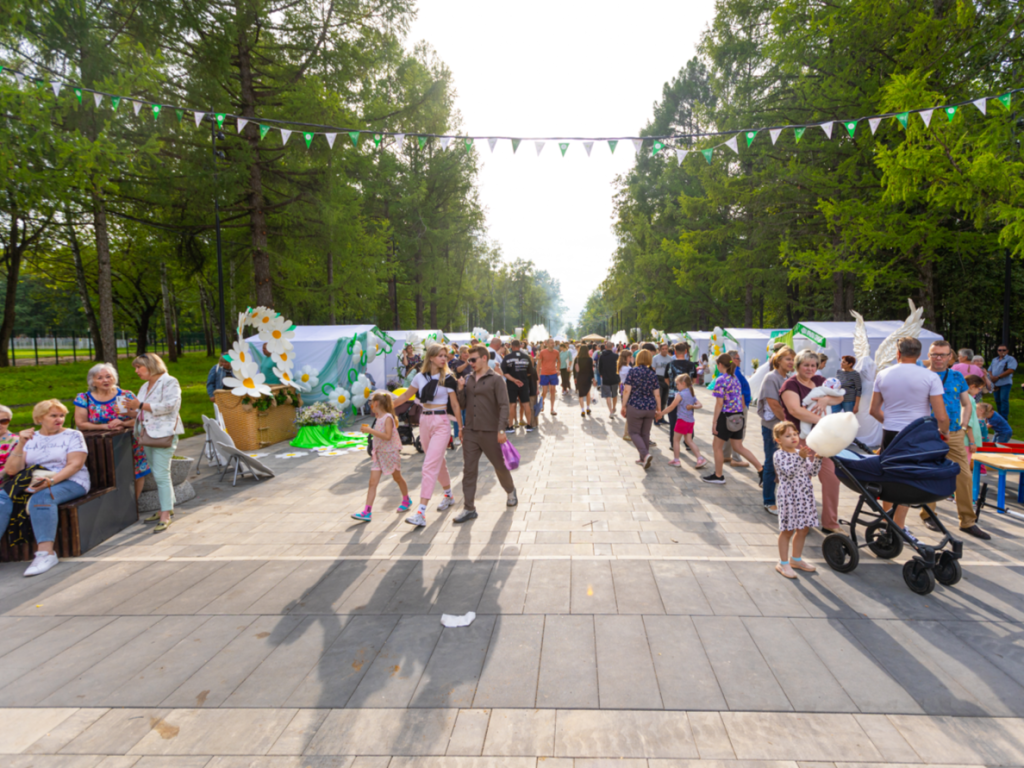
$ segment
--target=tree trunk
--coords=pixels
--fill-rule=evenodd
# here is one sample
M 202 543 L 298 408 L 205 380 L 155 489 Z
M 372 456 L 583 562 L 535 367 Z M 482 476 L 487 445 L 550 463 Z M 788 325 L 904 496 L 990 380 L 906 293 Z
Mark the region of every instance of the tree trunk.
M 932 262 L 926 261 L 918 267 L 922 285 L 919 292 L 919 300 L 916 305 L 924 308 L 923 317 L 924 327 L 929 330 L 933 330 L 939 326 L 939 319 L 936 314 L 934 268 Z
M 746 286 L 745 311 L 744 314 L 744 327 L 749 328 L 753 328 L 754 299 L 753 298 L 753 287 L 752 282 L 748 282 Z
M 112 281 L 112 267 L 105 201 L 94 189 L 92 193 L 93 205 L 93 222 L 97 253 L 98 277 L 99 324 L 101 343 L 104 361 L 117 367 L 117 349 L 114 325 L 114 307 Z
M 849 310 L 853 309 L 854 277 L 851 272 L 833 272 L 833 305 L 832 320 L 841 322 L 850 320 Z
M 416 329 L 423 329 L 425 321 L 424 316 L 424 300 L 422 290 L 422 276 L 421 272 L 422 256 L 421 252 L 417 251 L 413 260 L 416 282 L 414 290 L 415 306 L 415 319 Z
M 65 212 L 68 224 L 69 241 L 73 256 L 77 287 L 87 321 L 94 348 L 94 360 L 99 361 L 104 360 L 102 339 L 94 310 L 89 296 L 88 287 L 80 246 L 75 228 L 71 222 L 69 213 Z
M 392 329 L 396 330 L 400 330 L 400 318 L 397 293 L 397 278 L 393 276 L 388 280 L 388 295 L 389 305 L 392 317 Z
M 336 316 L 335 311 L 333 283 L 334 278 L 333 269 L 333 256 L 330 247 L 327 252 L 327 275 L 328 291 L 327 295 L 329 310 L 329 321 L 330 325 L 336 325 Z
M 430 320 L 430 328 L 438 328 L 437 315 L 437 291 L 436 286 L 430 288 L 430 300 L 429 304 Z
M 155 304 L 154 306 L 142 310 L 136 320 L 137 344 L 136 355 L 140 355 L 145 354 L 148 350 L 148 335 L 152 316 L 155 310 Z
M 216 353 L 213 329 L 213 315 L 211 303 L 201 280 L 197 276 L 196 283 L 200 298 L 201 317 L 203 322 L 203 328 L 204 332 L 207 357 L 214 357 Z
M 170 362 L 177 362 L 177 353 L 172 316 L 172 310 L 170 294 L 168 283 L 167 271 L 165 263 L 161 263 L 161 289 L 164 326 L 167 354 Z
M 16 317 L 15 303 L 20 275 L 20 269 L 22 257 L 22 247 L 19 236 L 18 217 L 11 215 L 11 222 L 9 248 L 7 254 L 7 279 L 2 323 L 0 323 L 0 366 L 5 367 L 15 365 L 15 360 L 9 358 L 9 346 Z

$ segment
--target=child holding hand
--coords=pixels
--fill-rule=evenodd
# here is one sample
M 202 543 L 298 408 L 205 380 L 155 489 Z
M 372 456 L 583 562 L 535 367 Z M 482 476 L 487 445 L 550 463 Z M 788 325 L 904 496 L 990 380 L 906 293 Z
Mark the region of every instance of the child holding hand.
M 780 532 L 778 542 L 780 560 L 776 567 L 777 572 L 790 579 L 798 578 L 794 570 L 813 572 L 817 568 L 802 561 L 802 551 L 807 534 L 818 522 L 812 480 L 820 471 L 822 461 L 810 448 L 800 447 L 800 435 L 796 425 L 786 421 L 773 426 L 773 437 L 779 448 L 773 458 L 778 483 L 776 497 Z M 792 539 L 792 558 L 789 557 L 789 547 Z
M 365 423 L 360 426 L 361 431 L 373 437 L 372 459 L 370 479 L 367 495 L 366 505 L 362 511 L 350 515 L 356 520 L 367 522 L 371 521 L 371 512 L 377 489 L 382 473 L 390 474 L 398 485 L 403 497 L 402 502 L 398 509 L 399 513 L 409 512 L 412 502 L 408 494 L 408 486 L 400 471 L 401 455 L 401 441 L 395 425 L 395 413 L 391 395 L 388 391 L 379 390 L 374 392 L 370 400 L 370 409 L 376 419 L 372 428 Z
M 657 412 L 657 416 L 659 420 L 666 414 L 676 409 L 677 419 L 675 423 L 673 438 L 673 460 L 668 463 L 676 467 L 681 466 L 680 457 L 680 440 L 682 439 L 696 458 L 695 467 L 699 469 L 707 465 L 707 459 L 703 457 L 693 440 L 694 426 L 694 411 L 702 407 L 701 402 L 696 398 L 691 377 L 686 374 L 681 374 L 674 380 L 676 396 L 663 410 Z

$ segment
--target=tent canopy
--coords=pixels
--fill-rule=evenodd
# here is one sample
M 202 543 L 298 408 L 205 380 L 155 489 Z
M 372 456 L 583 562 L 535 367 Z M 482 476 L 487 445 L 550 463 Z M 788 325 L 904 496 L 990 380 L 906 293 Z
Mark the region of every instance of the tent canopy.
M 580 341 L 589 342 L 605 342 L 606 340 L 605 338 L 597 334 L 591 334 L 583 337 Z
M 735 349 L 740 353 L 742 373 L 749 378 L 754 372 L 753 360 L 758 360 L 759 364 L 763 364 L 767 357 L 766 353 L 771 331 L 764 329 L 740 328 L 723 328 L 726 334 L 726 340 L 724 346 L 727 351 Z
M 833 376 L 839 370 L 841 357 L 847 355 L 854 356 L 854 335 L 856 328 L 856 322 L 830 321 L 808 321 L 800 324 L 824 338 L 826 342 L 824 346 L 819 345 L 799 333 L 795 334 L 794 341 L 797 349 L 814 348 L 830 357 L 822 373 L 827 376 Z M 875 354 L 882 342 L 903 325 L 903 320 L 869 321 L 864 322 L 871 356 Z M 943 336 L 923 328 L 918 335 L 925 351 L 933 341 L 941 340 Z
M 447 343 L 451 340 L 441 329 L 420 329 L 418 330 L 394 330 L 387 333 L 396 340 L 391 353 L 386 356 L 385 365 L 385 374 L 387 382 L 398 378 L 399 358 L 409 336 L 415 334 L 426 347 L 436 339 L 442 343 Z

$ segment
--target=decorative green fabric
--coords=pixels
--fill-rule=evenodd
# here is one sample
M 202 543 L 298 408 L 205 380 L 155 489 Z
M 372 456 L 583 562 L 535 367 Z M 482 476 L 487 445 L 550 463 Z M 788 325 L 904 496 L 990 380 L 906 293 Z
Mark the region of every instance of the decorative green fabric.
M 321 426 L 306 426 L 300 427 L 297 436 L 290 443 L 292 447 L 312 449 L 326 447 L 337 449 L 355 448 L 366 448 L 368 440 L 367 436 L 361 433 L 343 432 L 335 425 L 325 425 Z

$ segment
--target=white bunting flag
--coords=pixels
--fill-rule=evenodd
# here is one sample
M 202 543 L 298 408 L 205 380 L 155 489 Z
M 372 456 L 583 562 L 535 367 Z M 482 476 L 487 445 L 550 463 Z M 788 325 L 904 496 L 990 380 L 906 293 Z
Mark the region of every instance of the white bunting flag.
M 690 150 L 676 149 L 675 151 L 677 158 L 679 164 L 681 165 L 683 161 L 688 154 Z
M 535 142 L 536 153 L 538 157 L 539 156 L 546 142 L 538 141 Z
M 490 149 L 491 152 L 493 153 L 494 150 L 498 140 L 497 138 L 488 138 L 488 142 Z
M 451 140 L 451 136 L 445 136 L 441 138 L 441 144 L 442 150 L 447 150 Z
M 395 136 L 397 149 L 400 151 L 402 150 L 404 144 L 405 134 L 396 134 Z
M 987 115 L 987 99 L 983 97 L 973 101 L 972 103 L 980 110 L 983 115 Z
M 138 101 L 133 101 L 132 104 L 134 111 L 135 116 L 138 116 L 142 106 L 143 106 L 142 102 Z
M 239 117 L 237 120 L 237 128 L 238 132 L 240 134 L 249 121 L 248 119 L 243 118 Z
M 325 136 L 329 144 L 329 148 L 333 149 L 333 145 L 336 138 L 338 134 L 336 133 L 326 133 Z
M 19 87 L 23 86 L 24 80 L 24 75 L 20 72 L 15 72 L 15 77 Z
M 194 114 L 195 123 L 197 128 L 199 127 L 205 116 L 204 112 L 195 111 Z
M 282 137 L 282 146 L 286 145 L 289 138 L 293 131 L 289 130 L 281 129 L 280 130 Z
M 769 132 L 772 145 L 775 145 L 783 129 L 779 128 L 769 129 Z
M 927 110 L 924 110 L 919 113 L 926 127 L 930 126 L 930 122 L 933 112 L 932 108 Z
M 875 134 L 881 122 L 882 118 L 878 117 L 873 117 L 868 120 L 870 128 L 872 135 Z
M 725 142 L 725 146 L 729 147 L 734 153 L 738 154 L 737 136 L 735 135 Z
M 832 137 L 833 121 L 827 121 L 819 125 L 829 139 Z
M 53 90 L 55 97 L 59 97 L 59 94 L 63 84 L 58 81 L 51 81 L 51 86 Z
M 93 94 L 95 107 L 97 108 L 101 106 L 103 96 L 101 93 L 95 92 Z
M 591 156 L 591 151 L 593 147 L 594 142 L 590 141 L 592 142 L 583 142 L 584 147 L 589 158 L 590 154 Z
M 641 139 L 632 139 L 632 145 L 633 143 L 635 153 L 638 155 L 642 148 L 643 140 Z

